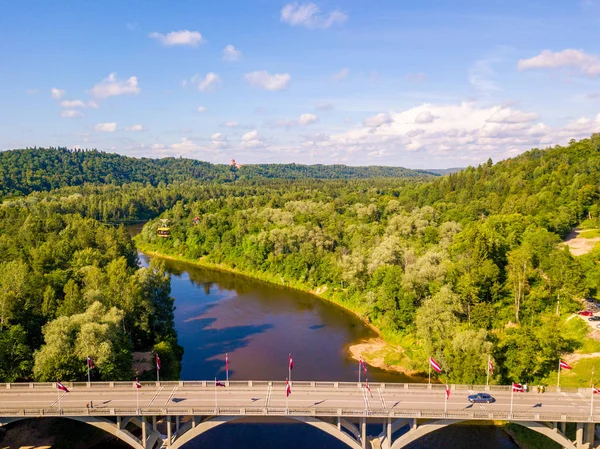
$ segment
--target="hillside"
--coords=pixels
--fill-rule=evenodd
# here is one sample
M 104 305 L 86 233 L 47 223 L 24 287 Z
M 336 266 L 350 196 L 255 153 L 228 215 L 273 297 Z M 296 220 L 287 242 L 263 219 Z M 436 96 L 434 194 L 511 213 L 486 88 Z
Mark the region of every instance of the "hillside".
M 460 383 L 484 383 L 488 354 L 496 365 L 493 382 L 541 382 L 556 368 L 560 354 L 586 350 L 585 336 L 570 337 L 564 330 L 566 315 L 583 307 L 579 299 L 600 293 L 600 274 L 597 251 L 575 258 L 562 246 L 561 237 L 583 220 L 598 221 L 600 174 L 600 136 L 596 136 L 545 150 L 533 149 L 515 158 L 497 163 L 490 162 L 428 182 L 412 183 L 393 180 L 314 181 L 244 185 L 214 186 L 196 192 L 196 200 L 179 203 L 161 215 L 171 222 L 171 239 L 156 238 L 157 221 L 148 222 L 137 241 L 142 248 L 206 265 L 232 269 L 255 277 L 315 292 L 355 311 L 379 328 L 388 341 L 400 343 L 406 352 L 389 356 L 407 368 L 426 372 L 428 356 L 433 356 L 443 366 L 443 380 Z M 557 306 L 563 317 L 556 317 Z
M 294 179 L 353 179 L 382 177 L 401 178 L 406 177 L 435 176 L 431 173 L 407 169 L 400 167 L 352 167 L 341 165 L 315 165 L 277 164 L 245 165 L 238 169 L 229 165 L 215 164 L 191 159 L 175 158 L 152 159 L 146 158 L 135 158 L 92 150 L 71 150 L 64 148 L 35 148 L 0 152 L 0 195 L 5 196 L 18 194 L 25 195 L 35 191 L 45 191 L 62 187 L 83 185 L 84 183 L 121 185 L 134 182 L 155 186 L 162 182 L 167 184 L 192 180 L 229 182 L 238 180 L 247 180 L 251 181 L 264 178 Z

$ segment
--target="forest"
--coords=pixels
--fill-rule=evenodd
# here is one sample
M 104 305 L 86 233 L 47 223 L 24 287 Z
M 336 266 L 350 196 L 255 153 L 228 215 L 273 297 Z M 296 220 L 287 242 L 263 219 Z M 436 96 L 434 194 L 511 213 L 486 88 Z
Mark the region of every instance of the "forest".
M 590 138 L 545 150 L 534 149 L 515 158 L 497 163 L 489 162 L 433 180 L 412 181 L 383 179 L 340 181 L 277 182 L 258 184 L 208 185 L 196 191 L 197 200 L 179 201 L 160 216 L 171 221 L 171 239 L 159 239 L 156 235 L 157 220 L 149 221 L 137 241 L 143 249 L 237 271 L 290 286 L 314 291 L 355 311 L 377 327 L 387 339 L 409 344 L 412 352 L 411 368 L 425 370 L 429 354 L 441 363 L 446 381 L 461 383 L 484 383 L 488 355 L 496 365 L 493 382 L 540 381 L 555 369 L 561 354 L 572 352 L 581 344 L 566 333 L 562 316 L 581 309 L 583 298 L 597 295 L 600 287 L 599 250 L 575 259 L 561 243 L 563 237 L 585 219 L 590 226 L 598 227 L 598 190 L 600 183 L 600 134 Z
M 235 271 L 293 287 L 315 292 L 356 312 L 379 329 L 386 340 L 405 346 L 408 368 L 425 371 L 428 355 L 442 364 L 444 380 L 457 383 L 484 383 L 488 355 L 497 367 L 491 382 L 540 381 L 555 369 L 560 356 L 578 350 L 581 343 L 566 331 L 565 317 L 581 308 L 583 298 L 598 295 L 600 289 L 599 250 L 574 258 L 560 242 L 572 228 L 584 222 L 593 227 L 599 227 L 600 134 L 544 150 L 533 149 L 513 159 L 468 168 L 441 177 L 392 168 L 321 166 L 214 166 L 196 161 L 167 159 L 152 162 L 92 151 L 28 150 L 0 153 L 0 187 L 5 196 L 0 211 L 0 381 L 35 379 L 85 380 L 86 356 L 97 359 L 97 379 L 131 379 L 131 353 L 135 350 L 153 351 L 172 359 L 170 378 L 177 378 L 181 348 L 177 345 L 169 278 L 160 263 L 138 268 L 136 248 Z M 129 221 L 150 219 L 134 243 L 121 224 Z M 162 240 L 155 234 L 161 217 L 168 219 L 172 237 Z M 71 165 L 76 176 L 71 179 L 61 171 L 62 164 Z
M 72 150 L 65 148 L 30 148 L 21 150 L 15 150 L 0 152 L 0 201 L 3 196 L 25 195 L 35 191 L 45 191 L 70 186 L 80 186 L 86 184 L 100 185 L 105 184 L 122 185 L 130 183 L 139 183 L 156 186 L 162 183 L 168 184 L 193 180 L 200 181 L 234 182 L 238 180 L 250 181 L 265 178 L 292 179 L 344 179 L 386 177 L 410 177 L 433 176 L 437 174 L 418 170 L 411 170 L 400 167 L 354 167 L 339 165 L 266 164 L 234 166 L 230 165 L 214 164 L 197 160 L 170 157 L 161 159 L 143 158 L 139 159 L 93 150 Z

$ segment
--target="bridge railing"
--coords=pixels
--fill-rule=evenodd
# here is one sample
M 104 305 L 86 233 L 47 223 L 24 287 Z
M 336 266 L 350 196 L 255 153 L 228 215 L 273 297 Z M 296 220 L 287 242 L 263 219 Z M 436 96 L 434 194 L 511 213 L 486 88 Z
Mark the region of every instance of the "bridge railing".
M 339 389 L 343 391 L 364 388 L 366 383 L 350 382 L 316 381 L 291 381 L 293 389 L 309 389 L 313 391 Z M 406 392 L 442 391 L 446 389 L 446 384 L 406 383 L 386 383 L 370 382 L 370 388 L 394 391 L 402 390 Z M 208 388 L 214 386 L 214 380 L 195 380 L 191 381 L 141 381 L 142 387 L 147 388 L 172 388 L 176 387 L 185 388 Z M 135 388 L 135 381 L 117 381 L 111 382 L 103 381 L 101 382 L 61 382 L 69 388 L 113 389 L 122 389 Z M 243 390 L 261 388 L 285 388 L 286 381 L 223 381 L 229 388 Z M 32 382 L 30 383 L 0 383 L 0 392 L 5 389 L 12 390 L 50 390 L 56 388 L 56 384 L 52 382 Z M 466 385 L 454 384 L 449 386 L 452 391 L 470 390 L 475 391 L 505 392 L 511 390 L 511 385 Z M 559 390 L 555 387 L 546 387 L 546 392 L 563 392 L 589 394 L 590 388 L 561 387 Z M 532 386 L 530 390 L 534 391 L 538 387 Z
M 0 408 L 0 417 L 8 418 L 21 417 L 87 416 L 179 416 L 284 416 L 350 417 L 385 418 L 447 419 L 466 420 L 513 421 L 560 422 L 600 422 L 600 413 L 593 416 L 584 413 L 578 414 L 568 414 L 545 412 L 541 413 L 523 412 L 488 412 L 483 410 L 469 411 L 462 410 L 445 412 L 438 410 L 411 410 L 375 408 L 367 410 L 359 408 L 334 408 L 280 407 L 237 407 L 229 406 L 216 408 L 212 407 L 192 407 L 175 406 L 167 408 L 155 407 L 137 409 L 131 407 L 109 408 L 38 408 L 22 409 Z

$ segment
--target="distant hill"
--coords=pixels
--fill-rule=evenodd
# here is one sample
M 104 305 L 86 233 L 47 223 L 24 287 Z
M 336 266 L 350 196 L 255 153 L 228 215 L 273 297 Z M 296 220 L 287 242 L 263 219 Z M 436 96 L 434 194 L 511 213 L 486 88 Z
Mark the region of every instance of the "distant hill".
M 426 172 L 441 176 L 459 172 L 465 169 L 465 167 L 452 167 L 454 168 L 440 169 L 429 169 L 425 170 Z
M 412 170 L 400 167 L 354 167 L 339 165 L 262 164 L 256 165 L 245 165 L 237 168 L 230 165 L 216 164 L 191 159 L 175 158 L 152 159 L 148 158 L 135 158 L 93 150 L 71 150 L 64 148 L 34 148 L 0 152 L 0 195 L 28 194 L 34 191 L 44 191 L 62 187 L 82 185 L 86 183 L 119 185 L 136 182 L 154 185 L 192 180 L 232 182 L 241 179 L 248 180 L 269 178 L 290 179 L 359 179 L 381 177 L 401 178 L 405 177 L 434 176 L 436 174 L 421 170 Z

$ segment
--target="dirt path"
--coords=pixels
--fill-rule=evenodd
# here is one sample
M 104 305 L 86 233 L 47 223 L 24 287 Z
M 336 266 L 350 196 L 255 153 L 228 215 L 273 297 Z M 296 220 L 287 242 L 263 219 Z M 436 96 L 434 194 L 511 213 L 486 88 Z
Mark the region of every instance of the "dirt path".
M 592 251 L 596 243 L 600 242 L 600 237 L 588 238 L 579 237 L 579 234 L 584 230 L 577 228 L 575 228 L 568 234 L 563 243 L 568 246 L 572 255 L 574 256 L 578 256 L 586 254 Z
M 595 358 L 600 358 L 600 352 L 595 352 L 597 353 L 580 354 L 576 354 L 576 353 L 567 355 L 563 358 L 568 362 L 566 363 L 575 363 L 580 360 L 582 359 Z

